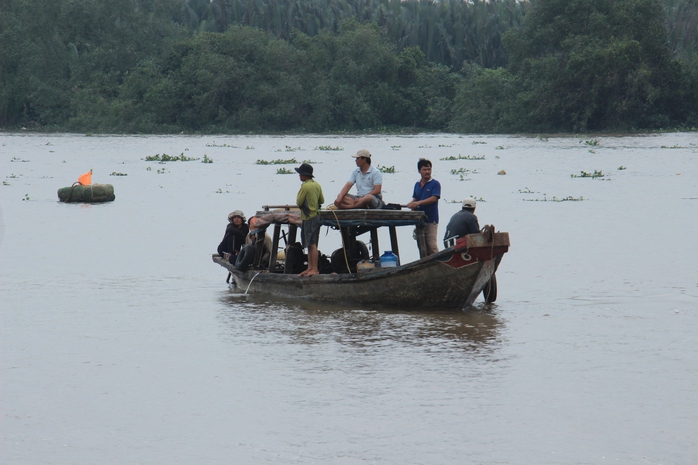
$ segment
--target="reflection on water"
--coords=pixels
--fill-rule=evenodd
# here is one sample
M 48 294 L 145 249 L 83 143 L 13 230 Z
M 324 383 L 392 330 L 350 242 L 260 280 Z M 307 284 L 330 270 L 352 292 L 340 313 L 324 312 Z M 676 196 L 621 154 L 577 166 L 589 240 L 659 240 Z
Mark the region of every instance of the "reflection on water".
M 220 297 L 222 305 L 220 319 L 234 332 L 242 322 L 249 324 L 251 329 L 263 333 L 263 337 L 285 337 L 290 343 L 303 344 L 323 343 L 331 339 L 334 343 L 361 348 L 371 348 L 393 346 L 403 346 L 420 347 L 444 353 L 454 351 L 469 351 L 484 354 L 492 354 L 499 345 L 500 330 L 503 323 L 496 313 L 496 305 L 482 303 L 465 311 L 430 312 L 385 310 L 367 310 L 318 302 L 241 294 L 231 289 Z

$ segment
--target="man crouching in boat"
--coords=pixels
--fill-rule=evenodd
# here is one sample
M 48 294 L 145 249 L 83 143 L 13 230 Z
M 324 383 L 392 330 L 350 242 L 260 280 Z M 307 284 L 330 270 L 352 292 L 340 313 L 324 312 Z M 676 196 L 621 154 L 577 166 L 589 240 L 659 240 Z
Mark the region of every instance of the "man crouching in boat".
M 236 263 L 236 258 L 245 242 L 245 238 L 249 232 L 249 227 L 246 223 L 246 219 L 244 213 L 239 210 L 235 210 L 228 215 L 228 219 L 229 223 L 226 228 L 225 234 L 217 249 L 218 254 L 233 265 Z
M 308 268 L 299 274 L 299 276 L 310 276 L 319 274 L 318 264 L 319 256 L 318 247 L 317 247 L 320 229 L 320 220 L 318 213 L 324 200 L 324 198 L 321 186 L 313 178 L 313 167 L 306 163 L 304 163 L 294 170 L 299 174 L 300 179 L 303 183 L 297 195 L 297 206 L 301 209 L 302 231 L 302 245 L 308 249 Z
M 469 234 L 474 234 L 480 231 L 478 219 L 474 213 L 476 208 L 476 200 L 471 198 L 463 200 L 461 211 L 453 215 L 448 223 L 444 237 L 444 246 L 447 247 L 453 246 L 458 238 L 463 237 Z

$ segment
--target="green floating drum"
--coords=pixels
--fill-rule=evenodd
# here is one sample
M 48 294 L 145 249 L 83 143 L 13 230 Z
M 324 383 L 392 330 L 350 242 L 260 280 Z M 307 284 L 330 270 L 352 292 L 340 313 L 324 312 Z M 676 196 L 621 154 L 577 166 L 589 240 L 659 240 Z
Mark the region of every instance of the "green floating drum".
M 114 201 L 115 197 L 113 185 L 109 184 L 92 184 L 88 185 L 74 185 L 70 187 L 65 187 L 58 190 L 58 197 L 61 202 L 96 203 Z

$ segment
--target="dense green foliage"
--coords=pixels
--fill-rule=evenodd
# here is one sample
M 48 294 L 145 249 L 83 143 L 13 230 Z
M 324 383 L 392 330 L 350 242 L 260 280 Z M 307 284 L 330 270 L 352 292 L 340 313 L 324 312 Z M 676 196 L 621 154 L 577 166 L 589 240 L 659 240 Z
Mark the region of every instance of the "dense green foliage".
M 85 102 L 70 123 L 70 129 L 101 131 L 117 128 L 121 131 L 199 131 L 203 132 L 360 130 L 368 128 L 417 126 L 438 129 L 444 126 L 449 119 L 447 100 L 454 96 L 456 81 L 447 68 L 427 65 L 420 50 L 410 47 L 398 55 L 375 26 L 349 23 L 341 35 L 322 33 L 312 38 L 302 35 L 295 37 L 292 44 L 251 28 L 232 26 L 224 33 L 203 33 L 178 43 L 160 63 L 145 62 L 124 80 L 115 99 L 102 98 L 103 104 L 98 106 Z
M 407 47 L 420 47 L 428 61 L 458 68 L 465 61 L 471 61 L 486 67 L 506 65 L 506 56 L 501 41 L 504 32 L 512 27 L 518 27 L 529 4 L 515 0 L 472 1 L 452 0 L 427 1 L 377 0 L 276 0 L 267 2 L 248 0 L 188 0 L 185 4 L 184 14 L 189 25 L 199 31 L 223 32 L 232 24 L 255 27 L 272 33 L 277 37 L 289 40 L 296 30 L 312 37 L 323 31 L 338 33 L 342 22 L 349 18 L 378 25 L 399 51 Z
M 511 58 L 507 70 L 489 74 L 475 72 L 469 82 L 486 87 L 479 89 L 464 89 L 459 95 L 456 117 L 451 126 L 454 130 L 469 131 L 479 129 L 497 131 L 504 128 L 533 131 L 595 131 L 608 129 L 623 130 L 642 128 L 659 128 L 696 122 L 696 95 L 691 63 L 673 61 L 669 48 L 661 2 L 654 0 L 548 0 L 535 2 L 522 29 L 511 30 L 505 38 Z M 495 94 L 509 88 L 508 95 L 497 98 L 497 106 L 488 104 Z M 496 82 L 499 88 L 493 91 L 492 86 Z
M 0 16 L 0 128 L 20 127 L 97 132 L 246 132 L 396 130 L 401 128 L 471 132 L 509 132 L 622 130 L 696 126 L 698 120 L 698 73 L 696 65 L 697 0 L 533 0 L 529 3 L 511 0 L 483 1 L 310 0 L 306 1 L 212 0 L 3 0 Z

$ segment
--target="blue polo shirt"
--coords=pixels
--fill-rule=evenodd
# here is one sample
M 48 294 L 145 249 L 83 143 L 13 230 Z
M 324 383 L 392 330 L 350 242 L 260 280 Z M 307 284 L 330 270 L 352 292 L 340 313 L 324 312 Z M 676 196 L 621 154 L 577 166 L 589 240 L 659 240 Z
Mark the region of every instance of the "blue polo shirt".
M 420 182 L 416 182 L 412 197 L 417 201 L 428 199 L 430 197 L 435 196 L 440 200 L 441 191 L 441 187 L 439 182 L 433 178 L 422 187 L 420 186 Z M 438 199 L 437 201 L 428 205 L 420 205 L 417 210 L 425 212 L 429 223 L 439 223 L 438 208 Z

